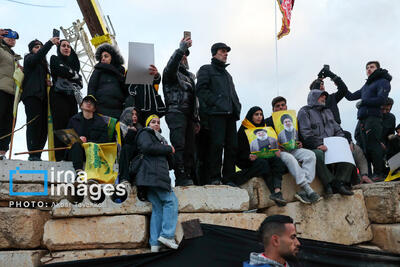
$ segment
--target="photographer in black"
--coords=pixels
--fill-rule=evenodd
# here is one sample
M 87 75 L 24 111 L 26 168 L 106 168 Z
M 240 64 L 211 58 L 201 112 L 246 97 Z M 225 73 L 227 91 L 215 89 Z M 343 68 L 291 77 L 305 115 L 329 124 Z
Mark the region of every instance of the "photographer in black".
M 330 69 L 329 65 L 325 65 L 322 69 L 318 74 L 318 78 L 312 82 L 310 86 L 310 90 L 316 89 L 320 90 L 325 91 L 324 78 L 329 77 L 334 82 L 337 88 L 337 92 L 328 95 L 326 102 L 326 106 L 331 110 L 334 116 L 335 121 L 340 125 L 341 123 L 340 114 L 338 104 L 345 96 L 348 91 L 348 89 L 346 85 L 340 77 L 333 73 Z

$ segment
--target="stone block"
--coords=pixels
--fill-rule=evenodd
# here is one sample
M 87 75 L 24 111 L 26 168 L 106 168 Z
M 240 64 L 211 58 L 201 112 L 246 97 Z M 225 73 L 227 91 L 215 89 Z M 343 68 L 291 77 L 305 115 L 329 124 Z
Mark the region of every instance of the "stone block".
M 45 250 L 18 250 L 16 251 L 0 251 L 0 267 L 37 267 L 42 265 L 40 261 L 40 258 L 48 252 Z
M 120 256 L 142 254 L 151 252 L 147 247 L 142 249 L 108 249 L 86 250 L 82 250 L 64 251 L 54 252 L 47 254 L 41 258 L 41 263 L 46 265 L 47 264 L 59 263 L 61 262 L 83 260 L 99 258 Z
M 10 177 L 10 170 L 16 170 L 17 167 L 20 170 L 28 171 L 43 170 L 47 171 L 48 175 L 48 183 L 57 183 L 57 178 L 58 172 L 61 182 L 71 181 L 71 180 L 69 175 L 65 175 L 66 171 L 72 171 L 72 174 L 75 174 L 75 172 L 71 162 L 61 161 L 62 162 L 40 161 L 34 161 L 12 160 L 2 160 L 0 163 L 0 182 L 2 183 L 7 182 L 8 184 Z M 13 183 L 33 183 L 44 184 L 44 175 L 35 173 L 27 173 L 23 174 L 17 171 L 17 173 L 13 175 Z
M 365 202 L 368 212 L 369 219 L 373 223 L 389 224 L 396 223 L 400 223 L 400 182 L 379 182 L 381 183 L 367 184 L 363 184 L 356 187 L 361 188 L 363 191 Z
M 68 250 L 95 249 L 112 248 L 118 248 L 127 249 L 143 247 L 147 241 L 148 233 L 148 220 L 145 216 L 137 215 L 125 215 L 121 216 L 105 216 L 81 218 L 73 218 L 50 220 L 45 224 L 43 240 L 45 246 L 51 251 Z
M 201 223 L 218 225 L 244 229 L 256 231 L 258 229 L 263 220 L 266 218 L 266 214 L 254 213 L 180 213 L 178 219 L 178 223 L 179 223 L 195 219 L 199 219 Z
M 347 245 L 358 244 L 372 240 L 372 233 L 364 200 L 363 195 L 361 190 L 355 190 L 353 196 L 343 196 L 336 194 L 331 199 L 325 199 L 313 205 L 306 205 L 299 202 L 290 203 L 283 207 L 270 207 L 266 212 L 268 215 L 279 214 L 287 215 L 292 217 L 296 224 L 299 237 L 317 240 Z
M 388 252 L 396 253 L 400 253 L 400 224 L 372 224 L 373 239 L 371 243 Z
M 207 186 L 199 186 L 177 187 L 174 190 L 179 202 L 179 211 L 184 213 L 188 212 L 190 213 L 207 212 L 205 213 L 214 212 L 237 212 L 249 210 L 249 194 L 244 190 L 236 187 L 226 186 L 205 185 Z
M 204 212 L 238 212 L 248 210 L 249 204 L 249 198 L 248 194 L 245 190 L 228 186 L 191 186 L 187 187 L 176 187 L 174 190 L 179 202 L 179 212 L 195 213 Z M 79 217 L 109 215 L 136 214 L 151 214 L 151 203 L 147 201 L 143 202 L 137 198 L 136 186 L 131 190 L 126 200 L 121 203 L 116 203 L 109 197 L 105 197 L 104 201 L 95 206 L 86 196 L 81 204 L 72 204 L 66 200 L 62 200 L 59 204 L 52 209 L 52 216 L 56 218 L 67 217 Z
M 248 191 L 250 199 L 250 209 L 261 209 L 270 207 L 275 205 L 274 201 L 269 200 L 270 192 L 265 182 L 262 178 L 255 177 L 250 180 L 246 183 L 240 186 L 242 188 Z M 300 187 L 296 183 L 294 177 L 289 174 L 283 175 L 282 184 L 282 193 L 285 200 L 289 202 L 297 201 L 294 196 L 296 192 L 300 190 Z M 323 194 L 324 190 L 322 185 L 317 176 L 311 184 L 311 186 L 315 191 L 321 195 Z
M 0 183 L 0 201 L 13 201 L 15 202 L 20 201 L 49 202 L 51 206 L 51 202 L 58 202 L 65 197 L 64 191 L 59 195 L 51 195 L 51 186 L 48 186 L 48 195 L 42 195 L 44 196 L 37 195 L 29 196 L 23 195 L 11 196 L 10 193 L 9 183 Z M 44 192 L 44 184 L 32 184 L 34 183 L 29 184 L 25 183 L 26 184 L 13 184 L 13 192 Z
M 46 212 L 34 209 L 10 208 L 0 208 L 0 249 L 8 249 L 12 248 L 25 249 L 39 248 L 43 237 L 43 228 L 45 223 L 50 217 L 48 212 Z

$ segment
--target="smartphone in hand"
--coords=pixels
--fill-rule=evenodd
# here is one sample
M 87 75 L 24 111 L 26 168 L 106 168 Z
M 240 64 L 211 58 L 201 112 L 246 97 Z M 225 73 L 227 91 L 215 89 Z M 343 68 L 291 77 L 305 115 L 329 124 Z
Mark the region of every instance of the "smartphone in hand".
M 184 39 L 188 38 L 191 39 L 191 32 L 189 31 L 184 31 L 184 37 L 183 35 Z
M 60 35 L 60 31 L 56 29 L 53 29 L 53 37 L 58 37 L 59 39 Z

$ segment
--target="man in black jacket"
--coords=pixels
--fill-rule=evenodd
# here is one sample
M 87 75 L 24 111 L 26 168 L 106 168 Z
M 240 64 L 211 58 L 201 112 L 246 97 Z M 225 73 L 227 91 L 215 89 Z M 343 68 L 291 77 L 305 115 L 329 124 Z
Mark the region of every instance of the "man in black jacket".
M 90 142 L 99 143 L 104 143 L 108 142 L 107 125 L 103 119 L 96 112 L 96 103 L 97 101 L 95 97 L 91 95 L 87 95 L 83 100 L 80 107 L 82 111 L 71 118 L 68 124 L 68 129 L 74 129 L 81 139 L 82 143 Z M 85 152 L 80 142 L 76 142 L 78 143 L 73 144 L 71 148 L 67 154 L 67 160 L 71 161 L 73 162 L 73 166 L 77 173 L 83 169 L 83 163 L 85 160 Z
M 209 165 L 211 184 L 220 184 L 222 179 L 221 175 L 222 155 L 224 149 L 223 177 L 227 178 L 235 173 L 235 159 L 237 147 L 237 141 L 236 122 L 240 117 L 241 105 L 239 101 L 231 75 L 227 72 L 226 67 L 230 64 L 226 64 L 228 53 L 232 48 L 223 43 L 216 43 L 211 48 L 213 58 L 211 64 L 203 65 L 198 72 L 198 78 L 196 87 L 201 109 L 201 114 L 206 115 L 210 133 Z
M 192 44 L 191 38 L 185 38 L 180 43 L 180 47 L 174 52 L 166 66 L 163 73 L 163 91 L 167 110 L 166 117 L 166 121 L 170 130 L 170 140 L 176 151 L 175 156 L 174 170 L 176 179 L 176 186 L 186 186 L 193 185 L 193 180 L 190 174 L 194 173 L 194 153 L 195 145 L 194 141 L 195 127 L 197 132 L 199 128 L 196 103 L 194 75 L 188 71 L 187 56 L 190 54 L 188 49 Z

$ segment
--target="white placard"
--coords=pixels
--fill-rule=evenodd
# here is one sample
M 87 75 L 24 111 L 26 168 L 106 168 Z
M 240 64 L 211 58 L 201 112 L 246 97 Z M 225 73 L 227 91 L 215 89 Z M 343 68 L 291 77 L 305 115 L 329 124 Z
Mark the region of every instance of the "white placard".
M 151 64 L 155 65 L 154 64 L 154 44 L 143 43 L 133 42 L 129 42 L 129 49 L 128 70 L 126 78 L 126 84 L 153 84 L 154 76 L 150 75 L 148 70 Z
M 390 158 L 388 161 L 388 164 L 390 168 L 390 171 L 393 171 L 400 167 L 400 152 Z
M 325 157 L 325 164 L 329 164 L 343 162 L 351 163 L 351 164 L 355 165 L 354 159 L 347 139 L 343 137 L 342 137 L 334 136 L 336 137 L 332 137 L 324 138 L 324 144 L 327 148 L 327 151 L 324 153 Z

